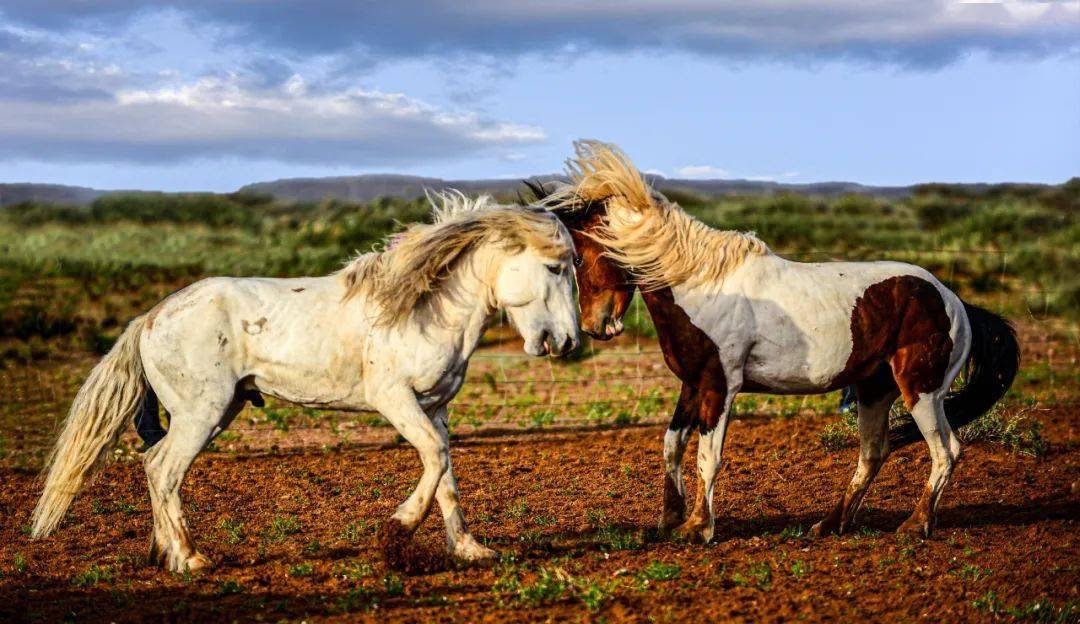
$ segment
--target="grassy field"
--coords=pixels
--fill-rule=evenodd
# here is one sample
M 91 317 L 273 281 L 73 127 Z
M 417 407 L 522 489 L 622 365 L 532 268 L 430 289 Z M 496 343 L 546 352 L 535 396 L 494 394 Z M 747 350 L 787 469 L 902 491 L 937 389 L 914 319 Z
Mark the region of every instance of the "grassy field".
M 296 275 L 328 273 L 406 223 L 427 218 L 426 204 L 385 199 L 368 204 L 285 205 L 258 196 L 110 196 L 87 208 L 23 204 L 0 211 L 0 388 L 0 595 L 0 617 L 215 620 L 228 611 L 245 619 L 516 620 L 634 621 L 732 618 L 737 621 L 920 618 L 930 611 L 953 620 L 1078 621 L 1076 527 L 1080 336 L 1080 183 L 1051 188 L 991 187 L 977 193 L 944 186 L 925 187 L 906 200 L 727 197 L 719 200 L 672 194 L 687 209 L 717 227 L 754 230 L 778 252 L 794 259 L 896 259 L 926 265 L 967 299 L 1006 314 L 1017 324 L 1025 356 L 1020 375 L 1002 405 L 961 433 L 967 446 L 955 488 L 945 496 L 942 539 L 899 545 L 889 534 L 909 511 L 928 466 L 924 446 L 907 448 L 887 465 L 858 532 L 814 545 L 805 535 L 850 478 L 858 435 L 852 418 L 838 415 L 836 394 L 811 397 L 739 396 L 720 496 L 725 514 L 714 547 L 694 547 L 669 541 L 652 529 L 660 504 L 660 437 L 679 388 L 657 351 L 655 332 L 639 300 L 627 316 L 627 333 L 610 343 L 586 344 L 573 358 L 525 359 L 514 331 L 503 323 L 488 332 L 451 409 L 456 468 L 473 528 L 504 554 L 493 570 L 463 569 L 448 561 L 420 573 L 387 569 L 368 545 L 379 523 L 416 481 L 415 454 L 378 415 L 318 412 L 271 401 L 262 410 L 248 406 L 196 464 L 185 492 L 197 539 L 222 567 L 204 576 L 170 575 L 141 563 L 150 516 L 134 432 L 125 434 L 114 465 L 78 501 L 64 531 L 44 542 L 26 540 L 25 526 L 37 487 L 33 482 L 65 411 L 87 372 L 129 320 L 178 288 L 209 275 Z M 430 552 L 439 552 L 441 526 L 433 516 L 417 539 Z

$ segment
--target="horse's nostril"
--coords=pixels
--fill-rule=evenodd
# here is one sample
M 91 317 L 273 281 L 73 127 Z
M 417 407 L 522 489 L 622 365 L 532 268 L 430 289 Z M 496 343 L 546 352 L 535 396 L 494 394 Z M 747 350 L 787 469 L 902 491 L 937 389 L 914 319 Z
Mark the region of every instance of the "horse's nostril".
M 561 344 L 559 353 L 560 355 L 568 353 L 576 347 L 575 342 L 573 338 L 568 335 Z

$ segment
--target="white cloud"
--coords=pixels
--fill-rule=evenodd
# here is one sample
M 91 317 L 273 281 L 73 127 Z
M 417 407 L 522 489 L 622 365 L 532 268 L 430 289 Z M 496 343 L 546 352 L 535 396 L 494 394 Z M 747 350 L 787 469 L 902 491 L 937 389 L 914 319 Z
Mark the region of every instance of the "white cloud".
M 974 51 L 1041 56 L 1075 52 L 1080 41 L 1080 4 L 1074 0 L 981 2 L 946 0 L 889 1 L 833 0 L 829 2 L 732 0 L 723 2 L 712 0 L 591 0 L 551 0 L 543 4 L 497 0 L 473 0 L 469 2 L 402 2 L 362 3 L 351 0 L 277 0 L 273 2 L 118 0 L 107 2 L 55 1 L 44 11 L 40 0 L 5 0 L 4 13 L 9 20 L 59 32 L 83 27 L 110 33 L 150 14 L 178 12 L 225 42 L 299 55 L 339 54 L 369 61 L 420 57 L 446 58 L 463 53 L 506 60 L 525 53 L 572 54 L 594 50 L 679 50 L 737 59 L 852 59 L 912 66 L 941 66 Z
M 3 101 L 4 114 L 0 119 L 0 158 L 33 158 L 39 160 L 181 161 L 194 158 L 235 156 L 301 163 L 393 166 L 459 156 L 489 148 L 502 148 L 544 140 L 544 131 L 534 126 L 484 119 L 474 113 L 446 111 L 401 94 L 361 89 L 335 91 L 314 89 L 297 74 L 275 88 L 255 88 L 236 75 L 208 77 L 151 89 L 126 88 L 116 91 L 113 97 L 67 101 Z
M 717 178 L 723 178 L 730 177 L 730 172 L 724 169 L 708 165 L 688 165 L 675 170 L 679 177 L 694 179 Z

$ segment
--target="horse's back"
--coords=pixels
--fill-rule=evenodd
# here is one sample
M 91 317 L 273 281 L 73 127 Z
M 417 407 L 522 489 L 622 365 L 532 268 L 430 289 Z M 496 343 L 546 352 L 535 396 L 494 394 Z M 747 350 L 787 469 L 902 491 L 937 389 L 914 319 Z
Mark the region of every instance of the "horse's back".
M 934 322 L 943 322 L 951 335 L 962 332 L 963 308 L 958 298 L 927 271 L 919 266 L 896 262 L 845 262 L 797 263 L 772 255 L 749 260 L 726 280 L 719 292 L 693 288 L 678 297 L 692 318 L 718 346 L 722 358 L 743 365 L 745 376 L 750 385 L 780 392 L 804 393 L 830 389 L 845 375 L 865 335 L 864 317 L 872 319 L 868 323 L 882 332 L 909 308 L 919 314 L 940 310 L 945 314 Z M 925 299 L 911 305 L 910 297 Z

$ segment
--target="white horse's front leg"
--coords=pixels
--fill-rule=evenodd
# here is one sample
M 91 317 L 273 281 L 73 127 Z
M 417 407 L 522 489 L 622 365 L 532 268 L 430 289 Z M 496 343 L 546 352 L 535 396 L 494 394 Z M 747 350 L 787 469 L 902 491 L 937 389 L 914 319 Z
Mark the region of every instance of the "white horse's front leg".
M 441 509 L 447 534 L 447 543 L 450 553 L 454 556 L 467 561 L 478 561 L 492 559 L 498 555 L 495 551 L 480 544 L 468 531 L 463 513 L 460 505 L 456 479 L 453 473 L 452 461 L 451 460 L 439 483 L 436 496 Z M 448 447 L 449 443 L 448 424 L 448 414 L 445 407 L 440 407 L 431 418 L 444 444 Z
M 388 539 L 411 534 L 429 513 L 439 483 L 449 466 L 448 446 L 426 413 L 418 403 L 412 390 L 403 386 L 385 393 L 372 403 L 406 440 L 416 448 L 423 465 L 423 474 L 416 488 L 398 508 L 384 527 L 383 538 Z

